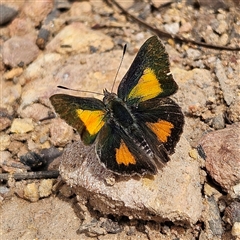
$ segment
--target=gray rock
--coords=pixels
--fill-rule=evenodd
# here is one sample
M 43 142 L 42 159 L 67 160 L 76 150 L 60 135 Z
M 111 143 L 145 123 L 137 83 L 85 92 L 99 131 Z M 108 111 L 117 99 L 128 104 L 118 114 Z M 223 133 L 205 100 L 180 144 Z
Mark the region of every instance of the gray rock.
M 200 58 L 201 54 L 202 53 L 198 50 L 191 48 L 190 48 L 186 50 L 187 56 L 187 57 L 192 59 L 195 60 Z
M 232 225 L 236 222 L 240 222 L 240 203 L 236 201 L 234 202 L 232 202 L 225 210 L 224 216 L 225 220 L 226 221 Z
M 218 114 L 220 115 L 215 116 L 212 121 L 212 125 L 215 130 L 219 129 L 223 129 L 225 127 L 225 123 L 224 119 L 223 114 Z
M 2 195 L 6 194 L 11 190 L 9 188 L 4 186 L 0 186 L 0 194 Z
M 18 13 L 19 12 L 15 9 L 4 5 L 5 4 L 0 4 L 0 25 L 3 25 L 13 20 L 14 18 Z
M 215 72 L 218 80 L 220 84 L 220 86 L 223 92 L 223 96 L 225 101 L 226 101 L 227 105 L 231 105 L 232 101 L 233 102 L 235 94 L 234 95 L 234 91 L 230 84 L 228 84 L 228 79 L 224 70 L 224 68 L 220 60 L 218 59 L 217 59 L 215 68 Z
M 213 236 L 221 236 L 223 233 L 223 229 L 221 220 L 220 213 L 217 203 L 214 198 L 213 196 L 206 199 L 206 213 L 207 211 L 206 218 L 207 221 L 206 224 L 207 231 L 210 230 Z

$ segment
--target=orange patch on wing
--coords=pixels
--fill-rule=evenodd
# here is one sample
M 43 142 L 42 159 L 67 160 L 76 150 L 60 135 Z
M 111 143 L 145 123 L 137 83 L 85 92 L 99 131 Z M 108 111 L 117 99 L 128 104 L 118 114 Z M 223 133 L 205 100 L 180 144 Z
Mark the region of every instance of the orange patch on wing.
M 98 133 L 104 124 L 104 123 L 103 119 L 105 114 L 103 111 L 99 110 L 94 111 L 90 110 L 85 110 L 79 109 L 77 110 L 76 111 L 78 116 L 84 124 L 86 128 L 90 135 L 94 135 Z
M 143 73 L 137 84 L 131 91 L 128 96 L 128 99 L 140 98 L 140 101 L 145 101 L 153 98 L 157 96 L 163 91 L 159 82 L 153 70 L 149 68 L 146 68 Z
M 128 166 L 130 164 L 136 164 L 136 161 L 134 157 L 131 153 L 126 145 L 123 141 L 121 141 L 120 146 L 119 148 L 116 148 L 116 160 L 119 165 L 121 164 L 125 164 L 123 165 Z
M 174 125 L 170 122 L 163 120 L 159 120 L 159 121 L 155 123 L 151 123 L 147 122 L 146 124 L 156 135 L 159 141 L 160 140 L 162 142 L 167 142 L 167 138 L 171 135 L 171 129 L 174 128 Z

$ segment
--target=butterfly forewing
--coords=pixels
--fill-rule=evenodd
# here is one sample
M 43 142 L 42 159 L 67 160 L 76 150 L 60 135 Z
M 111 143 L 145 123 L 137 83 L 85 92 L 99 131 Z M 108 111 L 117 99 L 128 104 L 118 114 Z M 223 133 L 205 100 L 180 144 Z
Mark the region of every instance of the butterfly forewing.
M 156 36 L 150 38 L 143 44 L 128 71 L 121 82 L 118 89 L 118 96 L 125 101 L 130 102 L 139 102 L 148 100 L 157 97 L 165 97 L 171 95 L 176 92 L 178 88 L 170 72 L 169 65 L 168 55 L 166 52 L 164 47 L 160 41 Z
M 102 101 L 94 98 L 86 98 L 76 97 L 68 95 L 62 94 L 57 94 L 50 97 L 51 102 L 55 110 L 60 116 L 63 119 L 70 125 L 78 131 L 82 139 L 85 144 L 92 144 L 100 130 L 105 123 L 105 114 L 106 116 L 105 106 Z

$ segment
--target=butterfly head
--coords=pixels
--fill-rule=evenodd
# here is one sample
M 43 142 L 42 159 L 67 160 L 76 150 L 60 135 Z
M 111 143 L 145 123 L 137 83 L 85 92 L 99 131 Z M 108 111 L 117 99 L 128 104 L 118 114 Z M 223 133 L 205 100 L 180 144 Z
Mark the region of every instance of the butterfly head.
M 110 92 L 106 89 L 103 90 L 104 95 L 103 102 L 106 106 L 107 105 L 114 100 L 118 98 L 117 94 Z

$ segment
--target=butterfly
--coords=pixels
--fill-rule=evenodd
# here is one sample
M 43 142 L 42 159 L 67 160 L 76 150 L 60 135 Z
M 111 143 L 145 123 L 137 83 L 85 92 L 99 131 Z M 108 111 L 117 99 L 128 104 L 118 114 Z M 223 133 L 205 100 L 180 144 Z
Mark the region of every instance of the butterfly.
M 146 174 L 155 175 L 170 159 L 169 155 L 172 154 L 182 132 L 184 123 L 184 117 L 180 107 L 174 101 L 168 97 L 176 92 L 178 87 L 170 72 L 168 55 L 162 43 L 156 36 L 152 36 L 143 44 L 129 69 L 118 86 L 117 94 L 103 89 L 104 96 L 102 101 L 95 98 L 85 97 L 80 97 L 63 94 L 55 94 L 49 98 L 56 112 L 70 125 L 78 131 L 84 144 L 89 145 L 95 143 L 96 154 L 102 165 L 109 170 L 120 175 L 139 175 L 141 176 Z

